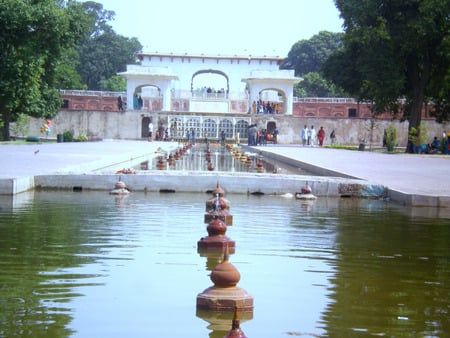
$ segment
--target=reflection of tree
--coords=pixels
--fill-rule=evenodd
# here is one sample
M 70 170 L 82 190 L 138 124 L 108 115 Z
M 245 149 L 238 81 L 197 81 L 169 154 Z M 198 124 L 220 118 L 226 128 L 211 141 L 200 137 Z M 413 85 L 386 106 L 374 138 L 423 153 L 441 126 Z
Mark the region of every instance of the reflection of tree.
M 363 331 L 368 334 L 382 334 L 389 337 L 420 336 L 439 336 L 450 330 L 450 321 L 448 315 L 448 306 L 450 302 L 448 283 L 450 279 L 449 256 L 450 239 L 448 235 L 448 225 L 444 226 L 437 221 L 433 224 L 422 224 L 411 218 L 389 211 L 377 213 L 377 217 L 368 217 L 368 213 L 357 209 L 346 215 L 342 211 L 339 218 L 341 221 L 337 228 L 336 242 L 338 255 L 335 268 L 337 272 L 331 282 L 332 302 L 323 315 L 326 329 L 331 337 L 343 337 Z
M 80 219 L 79 208 L 73 208 L 73 200 L 57 201 L 62 195 L 58 194 L 52 200 L 51 193 L 41 195 L 49 200 L 35 199 L 34 205 L 27 212 L 13 213 L 3 213 L 0 218 L 0 260 L 1 264 L 0 287 L 0 336 L 66 337 L 72 333 L 66 328 L 71 319 L 69 311 L 64 304 L 78 294 L 73 293 L 73 288 L 86 284 L 80 281 L 93 276 L 87 275 L 66 274 L 64 270 L 91 262 L 93 258 L 88 257 L 97 251 L 96 246 L 85 246 L 86 238 L 93 235 L 85 229 L 86 225 Z M 88 204 L 83 207 L 87 215 L 91 214 Z M 98 212 L 98 205 L 94 211 Z

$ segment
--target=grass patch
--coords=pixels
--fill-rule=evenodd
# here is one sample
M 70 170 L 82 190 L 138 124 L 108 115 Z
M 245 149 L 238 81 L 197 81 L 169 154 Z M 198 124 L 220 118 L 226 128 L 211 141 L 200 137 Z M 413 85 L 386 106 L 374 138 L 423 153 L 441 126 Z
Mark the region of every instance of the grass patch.
M 388 152 L 386 148 L 380 147 L 374 147 L 370 148 L 367 144 L 364 151 L 374 152 L 378 153 L 389 154 L 404 154 L 405 152 L 405 148 L 403 147 L 396 147 L 392 152 Z M 352 145 L 333 144 L 335 145 L 326 145 L 322 147 L 332 149 L 338 149 L 354 151 L 358 151 L 360 147 Z
M 40 137 L 36 140 L 33 139 L 36 137 L 32 137 L 29 141 L 27 136 L 26 138 L 16 138 L 15 140 L 5 141 L 0 141 L 0 145 L 29 145 L 47 143 L 54 143 L 57 141 L 51 138 L 42 138 Z
M 332 144 L 334 145 L 327 145 L 323 146 L 324 148 L 335 149 L 351 150 L 356 151 L 354 150 L 358 150 L 358 146 L 346 145 L 336 144 Z

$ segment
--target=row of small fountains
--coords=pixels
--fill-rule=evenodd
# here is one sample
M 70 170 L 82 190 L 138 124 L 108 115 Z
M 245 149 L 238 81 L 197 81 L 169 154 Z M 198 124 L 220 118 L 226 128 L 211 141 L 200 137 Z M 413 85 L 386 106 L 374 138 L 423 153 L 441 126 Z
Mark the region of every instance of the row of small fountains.
M 176 153 L 170 153 L 167 158 L 163 155 L 158 156 L 156 167 L 159 170 L 166 170 L 168 164 L 170 168 L 171 167 L 175 167 L 176 161 L 181 159 L 192 147 L 192 143 L 187 143 L 182 147 L 174 152 Z M 248 169 L 253 166 L 253 160 L 252 156 L 248 155 L 244 152 L 241 152 L 238 148 L 233 146 L 229 144 L 224 145 L 228 151 L 234 156 L 234 158 L 247 165 Z M 211 147 L 208 142 L 206 146 L 206 156 L 207 170 L 210 171 L 216 170 L 213 161 L 212 163 Z M 256 170 L 259 174 L 265 172 L 264 163 L 258 158 L 256 161 Z M 116 170 L 116 174 L 136 174 L 136 170 L 133 168 L 124 168 L 117 171 Z M 280 169 L 276 168 L 273 171 L 273 173 L 278 173 Z
M 225 320 L 219 320 L 220 317 L 226 318 L 228 314 L 233 314 L 232 327 L 223 338 L 246 338 L 245 334 L 240 327 L 240 321 L 238 317 L 238 311 L 244 314 L 245 319 L 249 319 L 253 318 L 253 297 L 248 294 L 244 289 L 237 287 L 240 278 L 240 274 L 236 267 L 229 262 L 229 255 L 235 252 L 235 241 L 231 240 L 226 234 L 227 228 L 233 225 L 233 216 L 229 213 L 230 203 L 225 197 L 225 193 L 218 183 L 216 187 L 212 192 L 213 197 L 206 201 L 204 223 L 208 224 L 207 228 L 208 236 L 201 238 L 197 243 L 198 253 L 209 258 L 217 258 L 219 254 L 221 261 L 212 268 L 210 278 L 214 285 L 206 289 L 197 296 L 196 306 L 197 310 L 197 315 L 211 323 L 210 328 L 214 328 L 226 332 L 226 324 Z
M 253 298 L 243 289 L 236 286 L 240 279 L 240 274 L 234 265 L 229 262 L 229 255 L 235 251 L 235 242 L 225 235 L 228 226 L 233 225 L 233 217 L 229 212 L 230 206 L 230 202 L 224 198 L 225 193 L 218 182 L 216 188 L 212 191 L 213 197 L 206 201 L 206 213 L 204 217 L 204 223 L 208 224 L 207 228 L 208 236 L 201 238 L 197 244 L 199 254 L 215 260 L 220 256 L 220 263 L 216 264 L 210 273 L 210 278 L 214 285 L 206 289 L 197 296 L 197 316 L 211 323 L 210 328 L 215 328 L 222 331 L 225 324 L 223 319 L 219 319 L 223 316 L 233 315 L 231 328 L 228 333 L 224 338 L 246 338 L 245 334 L 240 328 L 240 321 L 238 317 L 238 311 L 243 311 L 246 319 L 253 319 Z M 110 194 L 119 195 L 128 195 L 130 192 L 125 183 L 119 178 Z
M 186 152 L 192 148 L 192 144 L 189 143 L 185 145 L 180 149 L 173 154 L 171 154 L 166 158 L 163 156 L 159 156 L 156 166 L 158 170 L 167 170 L 167 164 L 171 167 L 175 166 L 177 160 L 181 159 L 186 153 Z M 242 162 L 247 164 L 247 167 L 251 167 L 253 164 L 253 160 L 251 156 L 247 156 L 244 152 L 241 153 L 238 148 L 231 146 L 233 145 L 226 144 L 226 149 L 233 154 L 234 157 Z M 211 146 L 208 142 L 206 145 L 205 155 L 207 167 L 207 170 L 212 171 L 216 169 L 212 161 L 212 157 Z M 263 162 L 258 158 L 256 162 L 257 172 L 261 173 L 265 171 L 263 166 Z
M 231 145 L 227 144 L 226 146 L 227 150 L 231 152 L 233 154 L 234 158 L 242 162 L 242 163 L 246 163 L 247 167 L 251 167 L 253 165 L 253 161 L 252 157 L 245 154 L 245 152 L 240 152 L 238 148 L 234 147 Z M 261 173 L 265 172 L 264 165 L 263 167 L 263 163 L 260 159 L 256 159 L 256 172 Z M 276 173 L 276 170 L 274 170 L 274 173 Z
M 213 197 L 206 201 L 206 212 L 204 216 L 204 223 L 208 224 L 207 228 L 208 236 L 201 238 L 197 243 L 197 250 L 200 255 L 215 259 L 220 255 L 221 260 L 211 271 L 210 278 L 214 285 L 206 289 L 198 295 L 196 300 L 197 316 L 211 323 L 210 328 L 217 328 L 224 332 L 224 321 L 221 317 L 227 318 L 227 314 L 233 314 L 231 329 L 223 338 L 246 338 L 245 333 L 241 330 L 238 315 L 238 311 L 244 314 L 245 320 L 253 319 L 253 298 L 244 289 L 237 287 L 241 275 L 235 266 L 229 262 L 229 254 L 235 252 L 235 242 L 226 235 L 227 227 L 233 225 L 233 217 L 230 213 L 230 203 L 225 197 L 225 192 L 218 184 L 212 192 Z M 110 194 L 126 194 L 130 193 L 121 177 Z M 301 192 L 295 194 L 303 195 L 303 199 L 315 199 L 310 187 L 307 185 L 301 188 Z
M 192 147 L 192 143 L 188 143 L 181 147 L 180 149 L 176 150 L 174 154 L 170 153 L 168 157 L 166 158 L 163 156 L 159 156 L 158 159 L 156 166 L 158 170 L 166 170 L 167 168 L 167 164 L 171 167 L 175 166 L 177 160 L 181 159 Z

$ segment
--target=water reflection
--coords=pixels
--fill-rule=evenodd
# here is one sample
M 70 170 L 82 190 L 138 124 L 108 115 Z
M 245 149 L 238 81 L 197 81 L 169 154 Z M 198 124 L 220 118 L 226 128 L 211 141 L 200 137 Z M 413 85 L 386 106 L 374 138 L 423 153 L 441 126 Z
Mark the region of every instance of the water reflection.
M 196 315 L 195 296 L 210 285 L 208 259 L 197 252 L 197 241 L 205 235 L 204 208 L 208 194 L 153 194 L 135 193 L 120 199 L 103 192 L 43 192 L 14 203 L 9 197 L 0 196 L 0 336 L 81 337 L 156 337 L 219 337 L 222 331 L 209 330 L 209 323 Z M 255 299 L 254 319 L 240 323 L 247 337 L 327 336 L 334 337 L 377 335 L 402 337 L 419 336 L 443 337 L 450 335 L 450 218 L 417 216 L 417 211 L 392 207 L 381 201 L 344 199 L 321 199 L 309 204 L 274 196 L 228 195 L 234 220 L 226 235 L 236 241 L 236 250 L 231 260 L 241 273 L 239 285 L 251 294 Z
M 216 144 L 211 144 L 209 155 L 207 152 L 207 147 L 203 144 L 198 144 L 187 150 L 184 156 L 181 156 L 178 160 L 174 161 L 174 165 L 165 164 L 165 170 L 176 171 L 208 171 L 208 162 L 210 161 L 214 167 L 214 171 L 239 172 L 246 172 L 255 173 L 259 172 L 270 173 L 277 173 L 303 175 L 316 175 L 302 168 L 293 166 L 285 163 L 266 158 L 257 152 L 250 152 L 240 148 L 240 154 L 247 155 L 244 161 L 241 157 L 237 157 L 223 146 Z M 166 159 L 171 155 L 168 153 L 162 153 L 157 157 L 152 160 L 144 161 L 134 168 L 137 170 L 157 170 L 158 166 L 159 156 Z M 258 170 L 257 162 L 259 159 L 262 164 L 262 170 Z
M 450 331 L 449 321 L 450 271 L 449 257 L 450 239 L 448 235 L 448 221 L 434 222 L 424 218 L 412 220 L 398 213 L 387 210 L 376 218 L 367 218 L 365 213 L 356 210 L 353 214 L 342 217 L 337 229 L 336 243 L 339 254 L 335 264 L 336 272 L 332 279 L 330 289 L 332 302 L 328 305 L 324 315 L 327 331 L 332 336 L 348 336 L 356 332 L 363 332 L 369 335 L 394 336 L 398 337 L 405 336 L 438 337 L 446 336 Z M 356 229 L 353 224 L 361 224 Z

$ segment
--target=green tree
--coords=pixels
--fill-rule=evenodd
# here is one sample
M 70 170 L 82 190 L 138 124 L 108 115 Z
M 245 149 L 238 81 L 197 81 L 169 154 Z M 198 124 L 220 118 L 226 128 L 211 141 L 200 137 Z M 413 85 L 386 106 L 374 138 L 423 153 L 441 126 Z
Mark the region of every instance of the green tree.
M 15 121 L 20 113 L 36 117 L 50 118 L 57 113 L 61 105 L 61 100 L 58 89 L 55 85 L 56 79 L 55 73 L 56 65 L 64 48 L 72 46 L 82 34 L 84 27 L 82 18 L 77 17 L 76 3 L 70 2 L 65 7 L 62 1 L 50 0 L 33 1 L 25 0 L 1 0 L 0 5 L 0 105 L 1 135 L 4 140 L 9 140 L 9 123 Z
M 142 46 L 136 38 L 129 38 L 116 34 L 110 25 L 108 25 L 108 21 L 113 20 L 115 13 L 112 11 L 104 10 L 102 4 L 90 1 L 83 3 L 84 12 L 89 16 L 91 23 L 91 30 L 90 34 L 80 45 L 78 50 L 80 57 L 77 69 L 82 78 L 82 82 L 86 84 L 90 90 L 102 90 L 102 81 L 107 80 L 119 72 L 126 70 L 126 64 L 137 64 L 136 54 L 142 50 Z
M 403 118 L 409 120 L 409 128 L 419 128 L 422 108 L 424 100 L 430 100 L 436 103 L 435 115 L 441 120 L 448 119 L 448 105 L 450 98 L 448 81 L 450 73 L 450 22 L 449 18 L 450 8 L 450 0 L 335 0 L 344 22 L 343 48 L 331 55 L 324 65 L 325 76 L 354 96 L 361 100 L 373 102 L 373 110 L 375 114 L 387 111 L 403 114 Z
M 294 86 L 294 95 L 298 97 L 344 97 L 348 95 L 333 84 L 330 80 L 326 79 L 317 72 L 310 72 L 303 76 L 303 81 L 295 85 Z
M 17 116 L 15 123 L 10 126 L 10 129 L 14 136 L 19 137 L 23 137 L 27 135 L 29 128 L 30 117 L 27 115 L 22 113 Z
M 307 40 L 301 40 L 294 44 L 288 54 L 281 67 L 283 69 L 295 69 L 295 76 L 302 76 L 311 72 L 320 73 L 323 64 L 334 51 L 342 47 L 342 40 L 343 33 L 335 33 L 326 31 L 322 31 Z
M 126 91 L 126 79 L 120 76 L 116 75 L 113 76 L 106 80 L 101 80 L 100 82 L 100 86 L 102 91 L 112 91 L 117 92 Z
M 62 54 L 56 65 L 56 82 L 59 89 L 87 90 L 87 85 L 83 83 L 80 75 L 77 70 L 79 63 L 79 54 L 76 48 L 74 47 L 65 49 Z
M 347 96 L 349 95 L 339 88 L 329 80 L 324 78 L 322 74 L 322 66 L 331 54 L 342 47 L 342 39 L 343 33 L 334 33 L 326 31 L 322 31 L 307 40 L 301 40 L 293 45 L 287 57 L 280 68 L 285 69 L 295 69 L 295 76 L 301 76 L 304 80 L 294 86 L 294 95 L 298 97 L 326 97 Z

